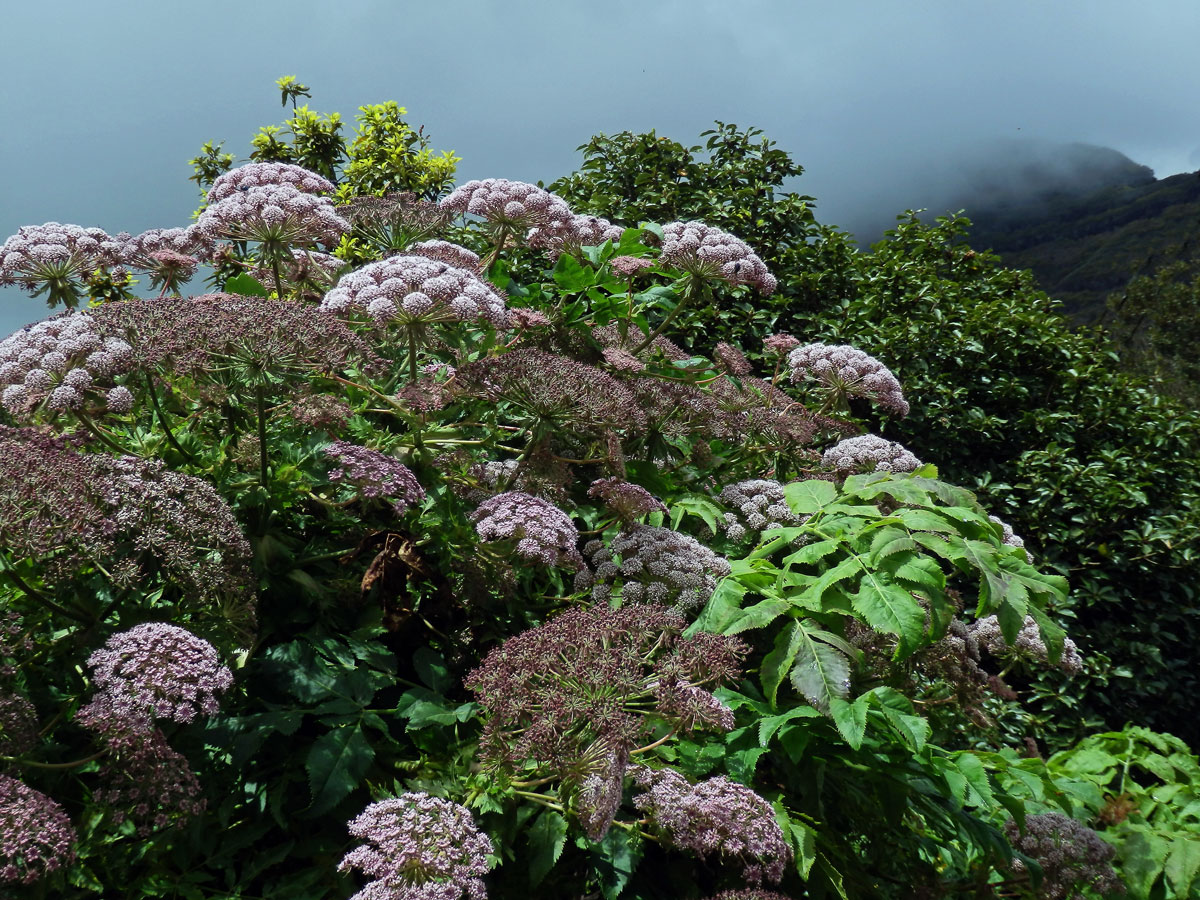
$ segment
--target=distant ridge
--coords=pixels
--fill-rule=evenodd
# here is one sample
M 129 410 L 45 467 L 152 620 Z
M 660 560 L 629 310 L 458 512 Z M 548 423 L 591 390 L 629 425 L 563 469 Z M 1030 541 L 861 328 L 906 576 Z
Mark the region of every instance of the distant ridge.
M 974 223 L 970 240 L 974 247 L 994 249 L 1009 267 L 1032 269 L 1042 289 L 1065 304 L 1069 313 L 1079 321 L 1093 321 L 1100 315 L 1110 294 L 1120 291 L 1134 275 L 1149 274 L 1162 264 L 1200 252 L 1200 172 L 1155 179 L 1153 171 L 1113 149 L 1082 144 L 1052 145 L 1015 142 L 1003 147 L 988 166 L 967 166 L 962 195 L 946 204 L 947 209 L 963 208 Z

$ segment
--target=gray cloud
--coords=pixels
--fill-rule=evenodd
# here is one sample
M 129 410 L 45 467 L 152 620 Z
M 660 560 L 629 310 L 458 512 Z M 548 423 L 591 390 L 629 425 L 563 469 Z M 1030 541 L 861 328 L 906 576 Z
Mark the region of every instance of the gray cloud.
M 825 4 L 787 0 L 612 2 L 476 2 L 406 3 L 399 0 L 213 0 L 202 5 L 140 1 L 111 4 L 61 0 L 54 4 L 11 3 L 5 11 L 6 53 L 0 61 L 1 238 L 22 224 L 56 220 L 130 231 L 185 223 L 197 200 L 186 162 L 206 139 L 225 139 L 230 150 L 244 155 L 255 127 L 284 118 L 272 83 L 280 74 L 295 74 L 314 88 L 313 108 L 351 116 L 357 105 L 396 99 L 431 133 L 435 145 L 461 154 L 460 177 L 554 178 L 576 166 L 575 148 L 595 132 L 651 129 L 689 143 L 715 119 L 760 126 L 809 169 L 796 188 L 817 197 L 819 219 L 841 224 L 880 219 L 907 206 L 925 206 L 962 145 L 1020 136 L 1112 146 L 1163 175 L 1196 167 L 1197 127 L 1193 109 L 1200 82 L 1194 36 L 1200 32 L 1200 6 L 1189 1 L 1064 3 L 937 0 L 914 5 L 871 0 Z M 10 290 L 0 292 L 0 334 L 44 314 L 40 302 Z

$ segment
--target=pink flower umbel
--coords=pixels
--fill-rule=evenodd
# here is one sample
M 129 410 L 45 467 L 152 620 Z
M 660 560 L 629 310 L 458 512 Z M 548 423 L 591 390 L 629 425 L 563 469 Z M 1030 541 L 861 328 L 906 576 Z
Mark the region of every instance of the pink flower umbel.
M 478 829 L 469 811 L 461 805 L 420 792 L 409 792 L 397 798 L 373 803 L 347 825 L 351 835 L 369 842 L 349 852 L 339 864 L 339 870 L 359 869 L 374 880 L 355 895 L 351 900 L 458 900 L 465 895 L 472 900 L 486 900 L 486 890 L 481 878 L 490 868 L 489 856 L 495 852 L 490 839 Z

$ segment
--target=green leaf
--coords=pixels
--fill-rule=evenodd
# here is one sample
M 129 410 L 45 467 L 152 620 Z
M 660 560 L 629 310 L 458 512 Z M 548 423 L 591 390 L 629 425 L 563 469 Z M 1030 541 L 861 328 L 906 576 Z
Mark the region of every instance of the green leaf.
M 741 615 L 741 603 L 747 592 L 746 586 L 731 578 L 725 578 L 721 582 L 695 622 L 686 630 L 685 635 L 690 636 L 697 632 L 703 631 L 720 634 Z
M 930 725 L 923 717 L 916 715 L 910 700 L 891 687 L 884 686 L 876 688 L 868 695 L 874 704 L 879 707 L 892 726 L 909 746 L 918 753 L 923 750 L 931 733 Z
M 858 575 L 862 571 L 863 565 L 858 558 L 852 556 L 844 559 L 836 566 L 826 571 L 814 582 L 797 595 L 793 601 L 797 606 L 815 610 L 820 608 L 821 599 L 826 590 L 834 585 Z
M 760 677 L 765 697 L 771 706 L 775 708 L 778 689 L 784 678 L 791 669 L 801 646 L 803 628 L 797 620 L 792 619 L 778 633 L 772 650 L 766 654 L 760 668 Z
M 773 621 L 788 610 L 792 608 L 793 604 L 787 600 L 779 598 L 768 598 L 742 610 L 740 615 L 731 622 L 721 633 L 729 635 L 737 634 L 749 630 L 763 627 Z
M 306 765 L 313 802 L 309 810 L 311 815 L 316 816 L 329 812 L 358 786 L 366 774 L 374 757 L 374 751 L 365 737 L 360 725 L 337 728 L 323 735 L 314 742 L 307 756 Z
M 819 718 L 822 714 L 811 706 L 801 705 L 788 710 L 778 715 L 770 716 L 760 719 L 758 725 L 758 735 L 760 746 L 766 748 L 777 732 L 786 724 L 797 718 Z
M 269 293 L 266 287 L 260 282 L 249 274 L 242 272 L 226 280 L 224 290 L 227 293 L 258 297 L 267 297 Z
M 869 560 L 871 566 L 878 567 L 882 561 L 900 552 L 916 550 L 918 546 L 905 531 L 888 526 L 874 532 L 871 540 Z
M 862 695 L 852 703 L 835 697 L 830 699 L 830 712 L 838 730 L 852 749 L 858 750 L 861 746 L 865 736 L 868 708 L 868 695 Z
M 958 527 L 936 512 L 928 509 L 908 507 L 903 507 L 892 513 L 895 517 L 900 519 L 906 527 L 911 531 L 929 532 L 947 534 L 958 534 Z
M 827 481 L 815 479 L 791 483 L 785 486 L 784 491 L 785 498 L 792 511 L 801 515 L 814 513 L 835 500 L 837 495 L 837 491 L 833 484 Z
M 560 255 L 553 271 L 553 275 L 556 285 L 565 293 L 575 293 L 585 289 L 594 283 L 595 272 L 589 268 L 584 268 L 572 254 L 564 253 Z
M 527 841 L 529 848 L 529 868 L 531 885 L 535 887 L 539 885 L 560 858 L 565 844 L 568 825 L 564 817 L 554 810 L 545 809 L 527 831 Z
M 449 670 L 442 655 L 426 646 L 422 646 L 412 655 L 413 663 L 418 676 L 424 684 L 437 693 L 444 694 L 454 686 L 455 681 L 450 675 Z
M 954 764 L 958 771 L 965 779 L 967 787 L 965 802 L 968 806 L 983 807 L 995 804 L 994 793 L 985 767 L 979 757 L 970 751 L 962 751 L 953 755 Z
M 1178 897 L 1193 896 L 1193 887 L 1197 886 L 1197 877 L 1200 872 L 1200 837 L 1195 838 L 1176 835 L 1164 864 L 1163 870 L 1169 886 Z
M 821 540 L 804 546 L 786 557 L 782 561 L 784 565 L 801 564 L 815 564 L 841 547 L 843 542 L 839 540 Z
M 1148 830 L 1138 829 L 1130 833 L 1119 849 L 1119 856 L 1121 860 L 1121 872 L 1127 886 L 1134 897 L 1149 897 L 1151 889 L 1164 871 L 1166 858 L 1171 848 L 1171 842 Z
M 684 516 L 689 514 L 700 518 L 714 535 L 718 533 L 718 523 L 722 521 L 723 513 L 722 509 L 709 498 L 699 494 L 688 494 L 674 501 L 671 506 L 671 518 L 672 528 L 677 529 Z
M 859 590 L 850 597 L 854 608 L 874 630 L 896 635 L 899 639 L 897 654 L 910 653 L 918 647 L 924 634 L 925 624 L 925 612 L 911 593 L 890 580 L 883 571 L 872 574 L 868 573 L 860 583 Z
M 796 867 L 801 877 L 807 880 L 811 869 L 816 859 L 816 830 L 805 823 L 792 820 L 790 826 L 793 843 Z
M 600 889 L 605 900 L 616 900 L 624 890 L 641 855 L 640 847 L 632 846 L 627 832 L 620 828 L 611 828 L 599 844 L 594 847 L 593 863 L 600 876 Z
M 802 623 L 796 622 L 794 635 L 799 645 L 794 655 L 795 663 L 791 671 L 791 683 L 798 693 L 816 708 L 825 713 L 830 713 L 833 700 L 844 701 L 849 694 L 850 682 L 850 671 L 849 662 L 843 654 L 827 644 L 818 641 L 807 631 Z

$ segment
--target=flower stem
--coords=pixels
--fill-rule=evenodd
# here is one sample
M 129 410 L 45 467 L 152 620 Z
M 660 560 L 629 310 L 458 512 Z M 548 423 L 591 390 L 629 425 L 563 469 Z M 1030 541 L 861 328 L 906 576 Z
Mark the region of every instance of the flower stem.
M 256 399 L 260 465 L 260 482 L 265 489 L 268 483 L 268 460 L 267 445 L 265 399 L 263 386 L 260 384 L 256 386 Z
M 193 460 L 193 455 L 184 450 L 175 437 L 162 408 L 153 383 L 153 377 L 148 371 L 145 376 L 151 402 L 169 444 L 187 460 Z

